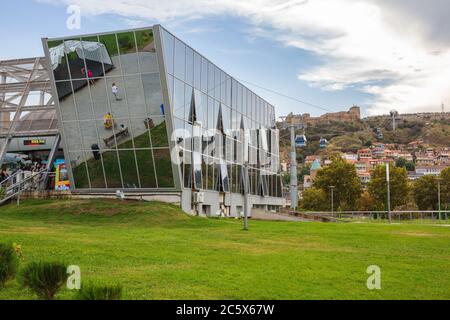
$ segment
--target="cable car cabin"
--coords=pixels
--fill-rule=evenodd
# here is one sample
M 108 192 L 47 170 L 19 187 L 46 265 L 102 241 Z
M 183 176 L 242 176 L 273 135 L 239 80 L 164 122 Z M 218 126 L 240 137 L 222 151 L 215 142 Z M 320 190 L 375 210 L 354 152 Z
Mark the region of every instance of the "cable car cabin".
M 319 144 L 320 144 L 320 148 L 326 148 L 328 143 L 327 139 L 323 138 L 321 138 Z
M 295 142 L 297 147 L 303 148 L 307 146 L 307 140 L 305 135 L 298 135 L 296 138 Z

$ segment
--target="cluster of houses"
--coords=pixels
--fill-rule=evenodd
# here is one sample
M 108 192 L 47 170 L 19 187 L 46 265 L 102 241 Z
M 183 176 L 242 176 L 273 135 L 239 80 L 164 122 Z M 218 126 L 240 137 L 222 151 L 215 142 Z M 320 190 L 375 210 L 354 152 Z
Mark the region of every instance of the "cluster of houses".
M 425 175 L 439 175 L 443 169 L 450 166 L 450 148 L 441 148 L 411 149 L 411 146 L 384 144 L 378 143 L 373 145 L 369 148 L 361 149 L 356 153 L 341 153 L 341 157 L 346 161 L 354 165 L 358 176 L 362 184 L 365 185 L 371 180 L 371 173 L 374 168 L 380 165 L 384 165 L 388 163 L 393 167 L 398 159 L 403 159 L 410 164 L 408 174 L 409 180 L 415 180 Z M 303 185 L 304 189 L 311 188 L 318 171 L 324 166 L 330 165 L 331 161 L 328 157 L 319 155 L 306 156 L 305 165 L 310 167 L 310 174 L 304 176 L 304 180 Z M 284 164 L 282 168 L 288 171 L 289 164 Z

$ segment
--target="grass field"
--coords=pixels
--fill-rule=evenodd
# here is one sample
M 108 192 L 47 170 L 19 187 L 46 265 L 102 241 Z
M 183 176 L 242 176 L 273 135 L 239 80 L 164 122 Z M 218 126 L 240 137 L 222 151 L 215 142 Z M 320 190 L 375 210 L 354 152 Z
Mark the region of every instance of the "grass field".
M 123 284 L 125 299 L 401 299 L 450 299 L 450 227 L 443 226 L 395 225 L 355 223 L 336 224 L 250 221 L 250 231 L 246 232 L 241 229 L 241 221 L 190 217 L 181 213 L 176 206 L 159 203 L 123 202 L 108 200 L 85 200 L 47 201 L 29 200 L 19 207 L 12 205 L 0 208 L 0 242 L 15 242 L 22 245 L 25 259 L 20 265 L 39 260 L 62 260 L 69 264 L 81 266 L 82 280 L 94 280 Z M 8 282 L 6 289 L 0 289 L 0 299 L 20 299 L 35 298 L 32 294 L 19 288 L 15 280 Z M 366 287 L 368 265 L 379 265 L 382 272 L 382 290 L 369 291 Z M 59 295 L 60 299 L 71 299 L 74 293 L 64 289 Z

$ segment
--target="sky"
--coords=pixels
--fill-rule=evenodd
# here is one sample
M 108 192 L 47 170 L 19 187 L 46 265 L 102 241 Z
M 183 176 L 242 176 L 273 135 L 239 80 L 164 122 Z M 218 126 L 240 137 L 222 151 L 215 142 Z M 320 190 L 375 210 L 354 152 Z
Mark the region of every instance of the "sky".
M 222 0 L 17 0 L 2 2 L 0 25 L 0 59 L 7 59 L 43 56 L 41 37 L 56 37 L 117 30 L 161 24 L 194 48 L 275 106 L 277 116 L 293 113 L 309 113 L 314 116 L 330 111 L 343 111 L 354 105 L 360 106 L 364 116 L 388 113 L 394 109 L 402 113 L 440 111 L 442 102 L 450 111 L 450 1 L 443 0 Z M 69 30 L 66 25 L 68 5 L 78 5 L 81 10 L 81 24 L 79 29 Z

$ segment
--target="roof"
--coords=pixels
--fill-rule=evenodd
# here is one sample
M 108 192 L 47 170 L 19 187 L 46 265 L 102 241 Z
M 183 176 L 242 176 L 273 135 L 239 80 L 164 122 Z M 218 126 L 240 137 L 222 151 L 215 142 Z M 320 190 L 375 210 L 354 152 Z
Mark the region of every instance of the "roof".
M 315 161 L 313 162 L 310 170 L 317 170 L 321 169 L 321 166 L 319 160 L 315 159 L 317 160 L 313 160 Z

